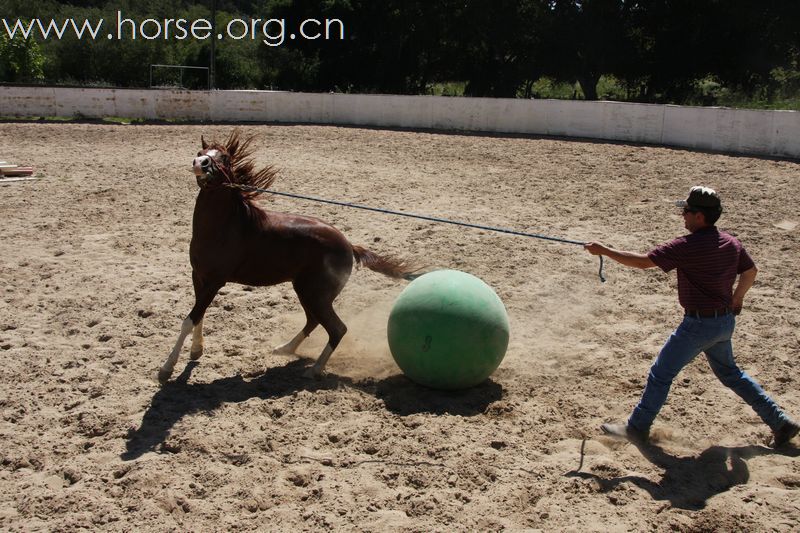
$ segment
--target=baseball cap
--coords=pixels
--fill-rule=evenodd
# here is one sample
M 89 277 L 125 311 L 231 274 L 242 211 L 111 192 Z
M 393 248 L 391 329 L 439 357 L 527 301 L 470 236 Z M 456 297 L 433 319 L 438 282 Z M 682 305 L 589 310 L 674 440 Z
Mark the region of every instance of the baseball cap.
M 681 207 L 687 207 L 695 209 L 711 209 L 722 210 L 721 201 L 717 192 L 713 189 L 703 186 L 695 186 L 691 188 L 688 198 L 676 201 L 676 206 Z

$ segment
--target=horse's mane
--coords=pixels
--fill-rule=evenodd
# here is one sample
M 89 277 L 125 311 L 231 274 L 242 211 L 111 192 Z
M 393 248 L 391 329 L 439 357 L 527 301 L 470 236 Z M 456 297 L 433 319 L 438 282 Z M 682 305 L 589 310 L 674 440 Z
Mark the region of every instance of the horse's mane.
M 271 164 L 257 171 L 252 156 L 254 149 L 250 146 L 256 136 L 254 134 L 242 136 L 236 128 L 230 135 L 223 145 L 215 142 L 208 146 L 223 150 L 229 155 L 229 167 L 226 173 L 233 184 L 238 184 L 261 189 L 268 189 L 276 179 L 278 172 Z M 260 191 L 239 190 L 242 197 L 247 200 L 252 199 L 262 194 Z

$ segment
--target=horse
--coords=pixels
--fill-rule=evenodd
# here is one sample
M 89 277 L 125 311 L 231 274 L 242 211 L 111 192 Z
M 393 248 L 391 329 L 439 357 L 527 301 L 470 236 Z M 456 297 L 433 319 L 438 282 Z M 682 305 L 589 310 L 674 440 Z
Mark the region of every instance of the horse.
M 334 310 L 333 303 L 348 281 L 355 263 L 392 278 L 412 280 L 416 269 L 411 264 L 392 255 L 379 255 L 364 247 L 351 244 L 341 232 L 328 223 L 313 217 L 265 210 L 254 202 L 260 194 L 270 187 L 277 177 L 277 171 L 272 165 L 256 170 L 252 157 L 254 135 L 243 136 L 235 129 L 224 143 L 207 143 L 201 135 L 201 149 L 193 160 L 192 167 L 199 189 L 195 204 L 189 253 L 195 299 L 193 307 L 182 323 L 177 342 L 158 373 L 158 379 L 164 385 L 172 374 L 186 337 L 192 333 L 190 356 L 195 361 L 204 354 L 203 321 L 205 312 L 220 289 L 228 282 L 254 286 L 268 286 L 291 282 L 305 314 L 306 324 L 291 340 L 272 351 L 277 354 L 295 354 L 300 345 L 319 324 L 328 333 L 328 342 L 314 364 L 304 372 L 305 377 L 318 378 L 323 374 L 326 363 L 347 331 L 347 327 Z

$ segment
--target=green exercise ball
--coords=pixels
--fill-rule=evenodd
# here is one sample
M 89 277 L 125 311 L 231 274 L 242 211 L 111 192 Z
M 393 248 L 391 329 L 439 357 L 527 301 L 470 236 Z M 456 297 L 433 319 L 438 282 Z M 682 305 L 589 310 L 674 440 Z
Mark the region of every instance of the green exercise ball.
M 400 294 L 394 304 L 388 320 L 388 342 L 393 358 L 407 377 L 419 384 L 433 388 L 450 390 L 466 388 L 479 384 L 492 374 L 504 357 L 509 342 L 509 323 L 504 305 L 493 289 L 474 275 L 454 270 L 441 270 L 424 274 L 410 283 Z

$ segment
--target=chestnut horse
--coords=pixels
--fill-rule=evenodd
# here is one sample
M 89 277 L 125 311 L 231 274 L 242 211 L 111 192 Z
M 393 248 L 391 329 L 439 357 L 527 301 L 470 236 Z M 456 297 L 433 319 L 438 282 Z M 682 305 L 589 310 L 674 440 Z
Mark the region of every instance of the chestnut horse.
M 202 149 L 193 161 L 193 170 L 200 189 L 194 209 L 190 255 L 195 303 L 182 325 L 176 344 L 158 373 L 159 382 L 165 383 L 172 374 L 185 338 L 192 333 L 191 360 L 197 360 L 203 353 L 203 318 L 206 310 L 220 289 L 229 282 L 255 286 L 268 286 L 290 281 L 306 314 L 306 324 L 291 341 L 275 349 L 273 353 L 292 354 L 320 323 L 329 336 L 328 342 L 313 366 L 305 372 L 308 377 L 320 377 L 329 358 L 346 332 L 346 326 L 334 311 L 333 302 L 348 281 L 354 262 L 393 278 L 413 279 L 412 270 L 407 263 L 390 256 L 381 256 L 362 247 L 351 244 L 341 232 L 327 223 L 311 217 L 268 211 L 256 205 L 253 200 L 260 194 L 252 188 L 269 188 L 278 174 L 271 166 L 255 171 L 250 145 L 254 136 L 242 138 L 235 130 L 224 144 L 213 142 L 209 144 L 201 137 Z

